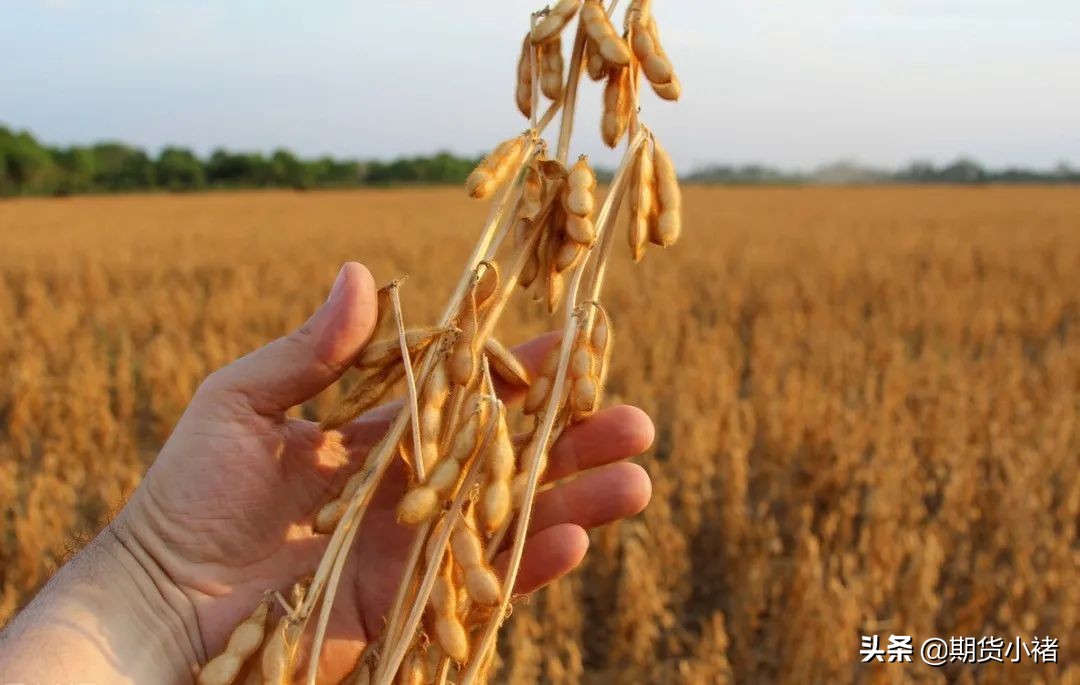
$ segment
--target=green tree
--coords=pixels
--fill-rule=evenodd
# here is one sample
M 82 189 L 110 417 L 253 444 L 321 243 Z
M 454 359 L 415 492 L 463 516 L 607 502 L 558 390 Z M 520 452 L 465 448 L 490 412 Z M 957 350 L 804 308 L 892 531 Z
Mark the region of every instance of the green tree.
M 99 189 L 113 191 L 123 191 L 154 188 L 156 183 L 154 163 L 146 153 L 138 149 L 114 142 L 95 144 L 91 149 L 94 160 L 94 186 Z
M 188 149 L 169 147 L 162 151 L 155 165 L 155 171 L 157 182 L 162 186 L 171 190 L 192 190 L 204 187 L 206 182 L 203 166 L 199 159 Z
M 312 167 L 299 159 L 289 151 L 284 149 L 278 149 L 272 154 L 269 164 L 274 185 L 291 187 L 299 189 L 305 189 L 313 187 L 316 183 L 315 173 Z
M 76 146 L 69 148 L 57 148 L 52 151 L 53 156 L 61 172 L 61 179 L 56 190 L 57 194 L 65 195 L 79 193 L 92 192 L 95 188 L 96 160 L 94 152 L 89 148 Z
M 5 194 L 52 193 L 59 182 L 60 173 L 49 150 L 41 146 L 30 133 L 25 131 L 14 133 L 5 128 L 0 128 L 0 150 L 3 150 L 3 180 L 0 184 Z
M 271 164 L 259 153 L 232 153 L 222 149 L 217 149 L 212 154 L 205 167 L 206 180 L 212 185 L 218 187 L 262 187 L 274 185 L 274 176 Z

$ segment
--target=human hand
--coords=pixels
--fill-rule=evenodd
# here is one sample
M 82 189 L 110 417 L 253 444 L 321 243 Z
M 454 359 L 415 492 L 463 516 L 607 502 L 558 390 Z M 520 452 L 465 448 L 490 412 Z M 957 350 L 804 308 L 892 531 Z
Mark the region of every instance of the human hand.
M 215 372 L 202 384 L 143 481 L 112 526 L 117 538 L 153 575 L 160 593 L 190 644 L 183 652 L 202 660 L 219 652 L 233 627 L 251 611 L 266 589 L 283 590 L 315 570 L 328 539 L 311 531 L 313 514 L 359 465 L 368 448 L 383 434 L 394 410 L 391 406 L 374 410 L 341 430 L 346 453 L 325 440 L 316 423 L 286 417 L 286 410 L 316 395 L 344 374 L 371 335 L 376 315 L 375 287 L 366 268 L 354 263 L 344 265 L 326 303 L 298 330 Z M 586 470 L 578 479 L 557 485 L 538 496 L 516 592 L 530 592 L 572 570 L 582 559 L 589 543 L 585 530 L 640 512 L 650 497 L 650 481 L 641 467 L 620 462 L 645 450 L 652 441 L 652 423 L 639 409 L 622 406 L 607 409 L 568 430 L 553 448 L 546 478 L 554 481 Z M 395 522 L 395 507 L 405 488 L 404 472 L 399 462 L 382 482 L 365 517 L 336 600 L 320 670 L 327 679 L 340 679 L 352 666 L 362 646 L 378 634 L 402 574 L 413 532 Z M 516 350 L 525 365 L 534 369 L 557 336 L 548 335 L 529 342 Z

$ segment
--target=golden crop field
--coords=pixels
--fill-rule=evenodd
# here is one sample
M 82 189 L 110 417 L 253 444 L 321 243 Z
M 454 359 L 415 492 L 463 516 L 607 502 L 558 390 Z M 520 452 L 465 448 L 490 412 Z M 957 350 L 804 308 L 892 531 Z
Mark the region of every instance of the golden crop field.
M 609 400 L 641 404 L 657 421 L 657 443 L 641 461 L 655 481 L 654 501 L 641 517 L 595 532 L 587 566 L 513 610 L 499 678 L 511 683 L 977 683 L 1080 682 L 1080 191 L 1062 188 L 686 189 L 684 242 L 634 267 L 624 258 L 613 273 L 606 298 L 617 336 Z M 381 282 L 406 273 L 405 312 L 414 323 L 433 321 L 459 273 L 486 210 L 455 188 L 343 192 L 282 192 L 0 201 L 0 557 L 0 617 L 7 619 L 86 535 L 121 504 L 159 448 L 197 385 L 208 372 L 299 324 L 322 300 L 342 260 L 363 260 Z M 936 636 L 1057 637 L 1059 664 L 920 665 L 860 663 L 860 635 Z M 505 320 L 499 338 L 516 343 L 552 325 L 524 296 Z M 318 417 L 330 407 L 332 389 L 302 410 Z

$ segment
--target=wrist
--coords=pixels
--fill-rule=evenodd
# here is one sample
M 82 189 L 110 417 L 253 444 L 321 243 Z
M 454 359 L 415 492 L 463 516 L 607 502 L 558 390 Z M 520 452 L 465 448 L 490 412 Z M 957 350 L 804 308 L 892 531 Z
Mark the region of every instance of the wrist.
M 62 568 L 0 635 L 0 681 L 39 682 L 191 682 L 197 664 L 205 660 L 190 604 L 140 546 L 126 533 L 122 523 L 110 523 L 88 546 Z

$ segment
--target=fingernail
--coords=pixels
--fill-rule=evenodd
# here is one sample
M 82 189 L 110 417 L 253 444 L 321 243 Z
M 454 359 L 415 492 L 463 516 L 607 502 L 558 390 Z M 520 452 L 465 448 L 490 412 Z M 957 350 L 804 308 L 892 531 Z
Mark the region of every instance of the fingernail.
M 340 270 L 331 289 L 327 299 L 327 303 L 331 303 L 337 300 L 344 291 L 345 285 L 347 281 L 347 270 L 345 265 L 343 265 Z

